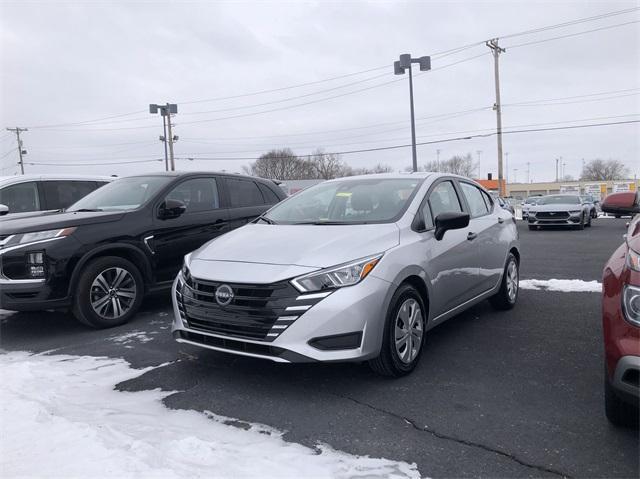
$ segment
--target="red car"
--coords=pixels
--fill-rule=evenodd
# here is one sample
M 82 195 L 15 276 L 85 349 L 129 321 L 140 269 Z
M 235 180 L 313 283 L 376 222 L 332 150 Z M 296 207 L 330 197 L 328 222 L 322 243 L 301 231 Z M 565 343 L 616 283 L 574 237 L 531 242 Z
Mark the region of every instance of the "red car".
M 637 193 L 619 193 L 608 196 L 602 206 L 603 211 L 611 213 L 637 214 L 629 225 L 624 243 L 615 251 L 605 266 L 603 274 L 603 295 L 602 304 L 605 353 L 605 409 L 607 418 L 615 425 L 628 426 L 638 425 L 640 388 L 640 213 Z

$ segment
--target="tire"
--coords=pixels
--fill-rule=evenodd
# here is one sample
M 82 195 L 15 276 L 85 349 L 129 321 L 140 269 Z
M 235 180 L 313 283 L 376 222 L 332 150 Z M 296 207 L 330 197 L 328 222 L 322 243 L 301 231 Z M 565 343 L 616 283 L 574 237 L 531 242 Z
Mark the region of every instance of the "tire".
M 637 407 L 629 403 L 625 402 L 619 398 L 610 384 L 605 370 L 604 388 L 605 412 L 607 418 L 612 425 L 623 427 L 638 427 L 639 412 Z
M 515 256 L 511 253 L 509 253 L 504 269 L 501 283 L 499 291 L 493 296 L 489 300 L 494 309 L 501 310 L 511 310 L 516 304 L 519 291 L 519 265 Z
M 537 230 L 537 227 L 534 225 L 528 225 L 528 229 L 532 231 L 535 230 Z
M 403 284 L 396 291 L 391 300 L 384 327 L 382 346 L 379 356 L 369 361 L 369 365 L 373 371 L 383 376 L 400 377 L 409 374 L 417 365 L 421 356 L 424 344 L 427 311 L 423 300 L 417 290 L 409 284 Z M 404 325 L 403 316 L 411 315 L 411 307 L 419 307 L 415 320 L 415 327 L 410 328 L 410 332 L 407 337 Z M 396 348 L 396 334 L 401 335 L 403 330 L 408 340 Z M 419 332 L 419 345 L 415 347 L 416 334 L 413 332 Z
M 621 218 L 621 215 L 615 215 L 613 216 L 617 219 Z
M 587 227 L 591 227 L 592 225 L 592 218 L 589 214 L 588 220 L 585 226 Z
M 89 326 L 99 329 L 114 327 L 128 322 L 139 310 L 144 294 L 144 284 L 142 276 L 138 268 L 128 260 L 118 257 L 108 256 L 98 258 L 90 262 L 85 268 L 78 281 L 77 290 L 73 303 L 73 313 L 79 321 Z
M 579 230 L 584 230 L 585 226 L 585 220 L 584 215 L 582 215 L 580 223 L 576 226 L 576 229 Z

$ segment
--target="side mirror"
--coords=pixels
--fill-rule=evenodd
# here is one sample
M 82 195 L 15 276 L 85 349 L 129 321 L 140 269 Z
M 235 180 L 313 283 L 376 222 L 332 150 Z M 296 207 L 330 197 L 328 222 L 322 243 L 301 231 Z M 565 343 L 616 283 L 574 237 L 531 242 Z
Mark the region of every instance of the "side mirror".
M 436 226 L 434 235 L 436 240 L 440 241 L 447 230 L 461 229 L 467 227 L 469 224 L 470 217 L 468 213 L 456 213 L 453 212 L 449 213 L 442 213 L 437 216 L 435 220 L 435 224 Z
M 178 200 L 168 199 L 161 205 L 158 216 L 161 219 L 171 219 L 176 218 L 180 216 L 185 212 L 187 208 L 185 204 Z
M 607 196 L 601 204 L 601 208 L 603 212 L 615 215 L 632 215 L 640 212 L 640 205 L 638 199 L 637 193 L 633 192 L 622 192 L 620 193 L 614 193 Z
M 3 204 L 0 204 L 0 216 L 3 216 L 9 213 L 9 207 Z

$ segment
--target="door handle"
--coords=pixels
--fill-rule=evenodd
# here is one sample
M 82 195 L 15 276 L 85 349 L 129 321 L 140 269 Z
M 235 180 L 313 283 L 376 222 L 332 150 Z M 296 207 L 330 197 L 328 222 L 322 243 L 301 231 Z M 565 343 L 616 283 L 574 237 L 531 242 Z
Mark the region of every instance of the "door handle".
M 469 232 L 467 236 L 467 240 L 471 241 L 477 238 L 478 235 L 476 233 L 470 232 Z
M 502 224 L 504 221 L 505 220 L 501 217 L 498 218 L 498 223 Z

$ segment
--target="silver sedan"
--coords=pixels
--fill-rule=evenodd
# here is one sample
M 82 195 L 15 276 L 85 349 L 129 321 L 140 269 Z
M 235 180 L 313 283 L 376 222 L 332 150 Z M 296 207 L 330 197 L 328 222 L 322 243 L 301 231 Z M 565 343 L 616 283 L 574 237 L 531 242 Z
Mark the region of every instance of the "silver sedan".
M 530 230 L 538 229 L 547 226 L 559 226 L 580 229 L 591 226 L 592 218 L 590 207 L 581 200 L 580 196 L 567 194 L 559 194 L 544 196 L 537 200 L 537 204 L 530 208 L 528 214 L 528 226 Z
M 514 216 L 500 207 L 480 185 L 466 178 L 432 173 L 371 175 L 328 181 L 305 190 L 281 202 L 251 224 L 225 234 L 185 257 L 185 263 L 173 286 L 174 313 L 173 334 L 177 341 L 233 354 L 257 357 L 278 362 L 355 361 L 368 360 L 374 370 L 384 375 L 399 376 L 411 372 L 419 361 L 427 331 L 486 298 L 496 309 L 512 309 L 518 297 L 520 250 Z

